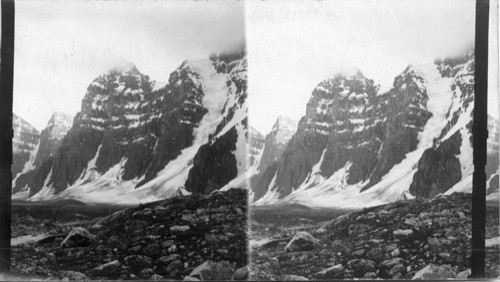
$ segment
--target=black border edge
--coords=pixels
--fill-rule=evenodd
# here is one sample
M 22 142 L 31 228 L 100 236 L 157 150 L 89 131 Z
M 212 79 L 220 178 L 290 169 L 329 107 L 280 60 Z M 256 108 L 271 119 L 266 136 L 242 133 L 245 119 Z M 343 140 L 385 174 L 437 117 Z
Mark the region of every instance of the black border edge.
M 485 277 L 485 235 L 486 213 L 486 178 L 485 169 L 487 154 L 487 140 L 488 136 L 487 123 L 488 65 L 488 42 L 489 20 L 489 0 L 476 0 L 475 31 L 475 69 L 474 76 L 475 80 L 474 89 L 474 108 L 472 134 L 473 134 L 473 161 L 474 165 L 472 195 L 472 240 L 471 244 L 472 248 L 471 253 L 471 278 L 481 278 Z
M 12 119 L 13 97 L 14 52 L 14 30 L 15 16 L 14 18 L 15 7 L 14 0 L 1 0 L 1 20 L 2 24 L 1 37 L 0 93 L 0 272 L 9 272 L 11 267 L 11 205 L 12 175 L 11 171 L 12 155 L 12 140 L 13 136 Z

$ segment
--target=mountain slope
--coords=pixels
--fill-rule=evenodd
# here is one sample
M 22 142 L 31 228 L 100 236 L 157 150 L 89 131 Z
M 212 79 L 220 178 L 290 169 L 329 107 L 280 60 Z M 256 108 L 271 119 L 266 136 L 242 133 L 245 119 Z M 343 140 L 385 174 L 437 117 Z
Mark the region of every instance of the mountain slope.
M 277 119 L 270 133 L 266 135 L 261 157 L 258 164 L 256 164 L 256 170 L 254 175 L 252 175 L 250 179 L 254 200 L 260 199 L 266 192 L 268 187 L 272 180 L 277 168 L 277 162 L 281 157 L 289 141 L 292 137 L 297 129 L 297 122 L 287 117 L 282 116 Z
M 196 178 L 200 172 L 189 172 L 197 167 L 196 157 L 203 146 L 224 140 L 232 130 L 236 130 L 236 139 L 216 148 L 224 153 L 237 150 L 236 160 L 230 165 L 234 172 L 216 186 L 216 190 L 240 174 L 239 166 L 247 161 L 241 160 L 241 144 L 246 142 L 245 130 L 239 130 L 242 125 L 245 129 L 246 107 L 246 81 L 238 82 L 246 79 L 246 64 L 245 53 L 241 50 L 239 57 L 225 63 L 218 57 L 196 61 L 185 61 L 171 74 L 167 84 L 162 86 L 143 74 L 130 62 L 96 78 L 89 86 L 82 102 L 82 108 L 75 118 L 73 125 L 54 157 L 43 163 L 29 183 L 31 200 L 54 198 L 73 198 L 89 202 L 110 202 L 131 203 L 151 201 L 188 192 L 205 192 L 188 185 L 188 177 Z
M 53 157 L 59 148 L 65 135 L 71 127 L 73 117 L 61 112 L 55 112 L 52 116 L 47 125 L 42 131 L 39 136 L 39 142 L 35 151 L 33 151 L 30 164 L 26 166 L 22 172 L 15 176 L 13 183 L 13 193 L 19 193 L 13 196 L 15 198 L 25 198 L 29 196 L 29 192 L 26 188 L 28 183 L 36 172 L 36 169 L 41 167 L 43 163 Z
M 33 126 L 17 115 L 13 113 L 13 124 L 14 136 L 12 141 L 13 145 L 13 161 L 11 169 L 13 179 L 16 179 L 18 175 L 26 172 L 30 170 L 34 167 L 35 158 L 40 144 L 40 133 Z
M 301 119 L 297 132 L 292 138 L 278 163 L 276 172 L 265 196 L 255 204 L 268 204 L 280 202 L 296 202 L 307 205 L 318 206 L 360 207 L 385 203 L 416 196 L 431 197 L 440 193 L 450 193 L 454 191 L 470 191 L 472 175 L 471 116 L 473 107 L 474 59 L 472 51 L 461 57 L 438 60 L 433 64 L 409 66 L 394 80 L 393 87 L 387 92 L 379 92 L 379 86 L 359 72 L 338 75 L 325 80 L 314 90 L 307 106 L 306 115 Z

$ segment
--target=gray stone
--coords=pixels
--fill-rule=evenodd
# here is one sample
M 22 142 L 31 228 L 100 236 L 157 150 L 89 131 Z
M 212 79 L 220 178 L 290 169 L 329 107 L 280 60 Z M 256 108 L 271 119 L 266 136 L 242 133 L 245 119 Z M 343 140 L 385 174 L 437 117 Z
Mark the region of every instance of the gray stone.
M 319 244 L 319 240 L 315 238 L 310 234 L 309 233 L 304 231 L 299 231 L 286 246 L 284 250 L 289 252 L 304 251 L 309 251 L 314 250 L 315 246 Z
M 225 261 L 219 262 L 214 262 L 209 260 L 198 266 L 191 272 L 189 276 L 197 278 L 201 280 L 231 280 L 234 270 L 229 263 Z
M 176 225 L 172 226 L 170 228 L 171 233 L 172 232 L 183 233 L 189 231 L 190 229 L 190 227 L 186 225 L 180 225 L 182 226 Z
M 316 273 L 314 276 L 319 279 L 327 279 L 338 278 L 338 275 L 342 273 L 344 269 L 344 268 L 341 263 L 333 266 L 322 270 Z
M 468 279 L 471 274 L 471 269 L 467 269 L 467 270 L 460 272 L 455 276 L 455 278 L 460 279 Z
M 282 277 L 283 281 L 307 281 L 310 280 L 305 277 L 296 275 L 283 275 Z
M 93 269 L 92 269 L 91 273 L 94 275 L 99 276 L 104 276 L 116 274 L 119 274 L 121 269 L 121 265 L 119 261 L 115 260 L 108 263 L 100 265 Z
M 134 268 L 138 268 L 142 269 L 144 268 L 148 268 L 152 266 L 152 259 L 149 257 L 141 255 L 131 255 L 124 258 L 124 264 L 130 266 Z
M 413 230 L 409 229 L 397 229 L 399 230 L 394 230 L 393 233 L 394 236 L 408 236 L 413 234 Z
M 90 280 L 86 275 L 80 272 L 65 270 L 67 271 L 61 271 L 61 276 L 70 280 L 81 280 L 85 281 Z
M 400 264 L 404 261 L 403 260 L 402 258 L 392 258 L 394 259 L 386 260 L 384 261 L 379 264 L 379 267 L 383 269 L 392 269 L 395 265 Z
M 361 270 L 365 272 L 371 272 L 376 270 L 376 265 L 373 261 L 365 259 L 352 259 L 354 260 L 349 260 L 347 263 L 347 268 L 351 269 L 352 270 Z
M 453 270 L 450 265 L 444 265 L 438 266 L 431 264 L 429 264 L 429 265 L 420 270 L 414 275 L 412 279 L 414 280 L 418 279 L 419 280 L 444 279 L 453 278 L 457 275 L 456 274 Z
M 247 265 L 236 270 L 233 275 L 233 280 L 247 280 L 247 279 L 249 276 L 249 269 Z
M 86 229 L 82 227 L 76 227 L 72 229 L 72 230 L 63 241 L 61 244 L 62 247 L 84 247 L 90 245 L 94 240 L 94 235 L 93 235 Z

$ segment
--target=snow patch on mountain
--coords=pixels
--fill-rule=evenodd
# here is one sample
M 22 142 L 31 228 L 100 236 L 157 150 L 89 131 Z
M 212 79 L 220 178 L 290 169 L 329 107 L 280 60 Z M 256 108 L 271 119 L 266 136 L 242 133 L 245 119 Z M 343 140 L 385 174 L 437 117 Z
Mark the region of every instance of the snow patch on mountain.
M 40 145 L 40 141 L 38 141 L 37 145 L 31 150 L 30 155 L 28 160 L 25 164 L 21 172 L 17 174 L 12 182 L 12 186 L 14 189 L 16 181 L 19 176 L 32 170 L 35 169 L 34 163 L 39 150 Z
M 53 170 L 53 167 L 52 167 L 44 182 L 43 188 L 37 193 L 30 198 L 29 199 L 30 201 L 34 201 L 41 200 L 49 198 L 54 195 L 55 191 L 55 190 L 49 182 L 51 178 Z

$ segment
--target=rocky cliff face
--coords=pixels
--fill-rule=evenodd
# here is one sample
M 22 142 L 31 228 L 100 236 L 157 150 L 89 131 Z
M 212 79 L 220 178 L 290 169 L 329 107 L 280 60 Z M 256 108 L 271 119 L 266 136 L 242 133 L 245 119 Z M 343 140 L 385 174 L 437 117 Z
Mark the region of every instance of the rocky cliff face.
M 30 192 L 26 191 L 27 185 L 36 173 L 36 169 L 40 168 L 44 163 L 54 157 L 61 144 L 63 139 L 68 131 L 71 127 L 73 118 L 70 116 L 61 112 L 55 112 L 49 121 L 46 127 L 39 135 L 39 142 L 35 150 L 32 151 L 31 160 L 27 165 L 23 171 L 16 175 L 13 181 L 13 193 L 24 192 L 28 193 L 23 193 L 13 196 L 16 198 L 26 198 Z
M 40 134 L 41 139 L 39 149 L 34 164 L 35 167 L 39 167 L 43 162 L 54 156 L 61 144 L 63 139 L 66 135 L 72 125 L 73 117 L 61 112 L 55 112 L 49 121 L 45 129 Z
M 253 127 L 249 126 L 249 152 L 248 165 L 256 169 L 259 165 L 262 157 L 265 144 L 265 136 L 263 135 Z
M 431 148 L 427 149 L 419 160 L 418 169 L 414 176 L 409 190 L 414 196 L 432 197 L 440 193 L 449 193 L 457 191 L 464 192 L 470 192 L 472 188 L 473 159 L 472 140 L 472 124 L 474 89 L 474 56 L 471 51 L 463 57 L 453 58 L 448 58 L 444 60 L 436 60 L 435 63 L 442 77 L 451 80 L 450 88 L 452 95 L 446 114 L 446 124 L 437 138 L 435 138 Z M 437 163 L 442 164 L 437 167 Z
M 297 122 L 287 117 L 279 117 L 275 123 L 270 133 L 266 135 L 262 152 L 262 155 L 257 166 L 255 173 L 250 179 L 254 200 L 257 200 L 263 196 L 267 191 L 267 189 L 272 180 L 277 168 L 277 162 L 281 157 L 286 148 L 286 146 L 297 129 Z
M 40 139 L 40 132 L 23 119 L 15 114 L 13 114 L 13 124 L 14 136 L 12 141 L 13 149 L 13 161 L 11 169 L 13 180 L 20 174 L 28 171 L 33 168 L 36 155 L 39 147 Z
M 431 64 L 415 66 L 411 65 L 395 78 L 392 88 L 386 92 L 380 91 L 380 87 L 360 72 L 342 73 L 321 82 L 313 92 L 306 108 L 306 114 L 299 123 L 297 131 L 290 141 L 276 165 L 276 172 L 270 178 L 269 184 L 257 185 L 266 194 L 255 204 L 267 204 L 279 202 L 296 202 L 308 205 L 357 207 L 384 203 L 416 196 L 431 197 L 440 193 L 465 192 L 471 190 L 472 170 L 472 157 L 471 134 L 473 99 L 473 79 L 474 62 L 473 51 L 461 57 L 435 61 Z M 494 173 L 490 171 L 491 180 L 494 184 Z
M 228 88 L 227 97 L 224 102 L 224 106 L 221 112 L 222 118 L 214 133 L 210 135 L 207 143 L 200 147 L 194 158 L 193 167 L 190 171 L 185 186 L 188 191 L 199 193 L 207 193 L 220 188 L 227 189 L 226 185 L 242 187 L 246 187 L 247 172 L 249 168 L 247 160 L 248 127 L 247 122 L 247 67 L 246 52 L 243 48 L 236 51 L 222 53 L 216 56 L 210 56 L 213 64 L 219 74 L 226 74 L 225 84 Z M 234 178 L 238 179 L 230 183 Z
M 210 59 L 183 62 L 171 75 L 166 85 L 161 85 L 140 72 L 132 63 L 126 63 L 98 77 L 90 84 L 82 101 L 81 111 L 75 117 L 73 125 L 52 158 L 41 165 L 28 182 L 31 200 L 51 198 L 76 198 L 84 201 L 143 202 L 176 195 L 187 191 L 203 193 L 208 191 L 203 186 L 212 181 L 211 187 L 221 188 L 241 172 L 246 160 L 242 159 L 246 142 L 246 63 L 245 54 L 242 50 L 236 57 L 222 55 Z M 220 179 L 213 179 L 213 173 L 219 174 L 219 168 L 225 173 Z M 224 167 L 217 168 L 218 161 L 223 161 Z

